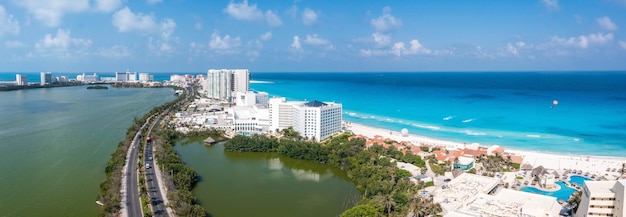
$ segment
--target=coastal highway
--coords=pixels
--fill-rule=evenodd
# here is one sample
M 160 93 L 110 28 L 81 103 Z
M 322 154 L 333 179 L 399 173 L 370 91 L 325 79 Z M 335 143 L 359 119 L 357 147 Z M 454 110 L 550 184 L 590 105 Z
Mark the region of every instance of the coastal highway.
M 152 206 L 153 216 L 168 216 L 162 195 L 161 190 L 159 186 L 159 179 L 157 179 L 155 171 L 155 165 L 153 155 L 152 141 L 146 143 L 144 158 L 146 169 L 145 171 L 148 194 Z
M 137 147 L 139 143 L 139 139 L 141 138 L 141 131 L 145 126 L 145 122 L 144 124 L 135 136 L 130 146 L 131 152 L 128 159 L 126 167 L 126 192 L 126 206 L 127 216 L 133 217 L 134 216 L 143 216 L 142 211 L 141 204 L 139 199 L 138 178 L 137 169 L 138 155 Z

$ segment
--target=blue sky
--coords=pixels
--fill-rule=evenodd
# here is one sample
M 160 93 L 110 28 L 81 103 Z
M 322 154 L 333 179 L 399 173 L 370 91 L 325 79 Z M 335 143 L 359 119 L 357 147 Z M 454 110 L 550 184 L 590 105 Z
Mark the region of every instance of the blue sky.
M 297 71 L 539 71 L 565 70 L 626 70 L 626 0 L 569 1 L 547 0 L 525 1 L 375 1 L 371 0 L 353 1 L 346 0 L 328 1 L 297 0 L 256 1 L 126 0 L 0 0 L 0 72 L 35 71 L 107 72 L 125 70 L 159 72 L 202 72 L 212 68 L 249 68 L 252 72 Z

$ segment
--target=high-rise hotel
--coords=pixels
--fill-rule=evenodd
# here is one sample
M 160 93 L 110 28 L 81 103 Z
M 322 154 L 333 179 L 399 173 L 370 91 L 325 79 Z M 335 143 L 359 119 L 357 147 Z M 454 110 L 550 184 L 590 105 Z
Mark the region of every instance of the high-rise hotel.
M 274 98 L 269 100 L 270 131 L 282 130 L 288 127 L 292 127 L 304 137 L 318 141 L 324 140 L 330 136 L 341 131 L 342 113 L 342 104 L 331 102 L 322 102 L 315 100 L 307 102 L 299 101 L 287 101 L 284 97 Z
M 235 96 L 235 92 L 247 92 L 249 89 L 249 80 L 250 74 L 248 69 L 222 69 L 218 70 L 212 69 L 208 71 L 206 81 L 204 85 L 207 97 L 214 99 L 227 101 L 228 102 L 234 103 L 233 96 Z

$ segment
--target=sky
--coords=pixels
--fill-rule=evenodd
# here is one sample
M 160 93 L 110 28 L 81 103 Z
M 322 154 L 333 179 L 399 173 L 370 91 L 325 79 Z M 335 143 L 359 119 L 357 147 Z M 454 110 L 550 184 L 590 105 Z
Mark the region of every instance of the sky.
M 109 72 L 126 70 L 156 72 L 201 72 L 216 68 L 248 68 L 252 72 L 330 72 L 393 71 L 551 71 L 626 70 L 626 0 L 565 1 L 553 0 L 506 1 L 494 0 L 458 1 L 412 1 L 338 0 L 334 1 L 288 0 L 259 1 L 179 0 L 0 0 L 0 72 Z

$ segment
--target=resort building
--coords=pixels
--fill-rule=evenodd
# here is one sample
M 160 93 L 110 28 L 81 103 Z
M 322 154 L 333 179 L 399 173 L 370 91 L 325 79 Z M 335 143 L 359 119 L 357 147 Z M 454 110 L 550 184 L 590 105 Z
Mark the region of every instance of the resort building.
M 229 102 L 233 102 L 233 97 L 235 92 L 247 92 L 249 89 L 249 78 L 250 74 L 248 69 L 224 69 L 218 70 L 212 69 L 208 70 L 207 77 L 205 82 L 204 87 L 207 97 L 214 99 L 223 100 Z
M 170 75 L 170 81 L 173 82 L 184 82 L 186 81 L 186 77 L 183 75 L 174 74 Z
M 139 81 L 142 82 L 150 82 L 154 80 L 154 79 L 153 75 L 151 75 L 148 73 L 139 73 Z
M 616 181 L 584 181 L 584 187 L 579 207 L 575 216 L 580 217 L 611 216 L 616 217 L 626 217 L 626 203 L 625 192 L 626 180 L 620 180 Z
M 51 72 L 41 72 L 40 75 L 40 85 L 43 86 L 52 84 L 52 76 Z
M 328 137 L 341 131 L 342 111 L 342 105 L 340 104 L 329 102 L 322 102 L 315 100 L 308 102 L 294 105 L 293 114 L 293 128 L 300 133 L 303 137 L 318 141 L 324 140 Z
M 235 95 L 235 105 L 238 106 L 251 106 L 255 105 L 260 108 L 268 108 L 268 93 L 264 92 L 248 91 L 244 92 L 236 92 Z
M 491 177 L 487 177 L 468 173 L 463 173 L 432 193 L 435 202 L 440 204 L 446 217 L 465 217 L 488 216 L 499 216 L 506 217 L 513 216 L 536 217 L 559 217 L 559 212 L 562 208 L 555 197 L 553 197 L 508 189 L 497 189 L 500 179 Z
M 137 80 L 137 73 L 135 72 L 131 72 L 128 70 L 125 72 L 116 72 L 115 82 L 136 82 Z
M 461 156 L 459 157 L 457 157 L 453 163 L 453 169 L 459 169 L 465 171 L 469 170 L 474 167 L 474 158 Z
M 298 101 L 288 101 L 283 97 L 277 97 L 269 99 L 269 109 L 270 131 L 278 131 L 292 126 L 301 136 L 318 141 L 322 140 L 341 131 L 342 112 L 342 105 L 337 103 L 329 102 L 321 102 L 316 100 L 308 102 Z
M 475 196 L 465 201 L 455 210 L 446 214 L 445 217 L 467 217 L 486 216 L 509 217 L 560 217 L 559 212 L 562 208 L 555 198 L 548 196 L 507 189 L 501 189 L 496 195 L 488 195 L 483 193 L 479 193 Z
M 270 131 L 278 131 L 289 127 L 293 127 L 293 109 L 294 105 L 303 103 L 305 102 L 299 101 L 286 101 L 286 98 L 282 97 L 274 97 L 269 100 L 269 109 L 270 127 Z
M 265 133 L 269 131 L 269 113 L 268 109 L 260 109 L 254 105 L 252 106 L 235 106 L 229 109 L 229 119 L 233 122 L 235 132 L 241 132 L 256 133 L 260 134 Z
M 97 82 L 99 79 L 96 73 L 93 73 L 93 75 L 91 75 L 83 73 L 82 75 L 77 75 L 77 81 L 81 81 L 86 83 L 93 82 Z
M 20 74 L 16 74 L 16 85 L 21 86 L 27 86 L 28 84 L 27 77 L 24 75 Z

